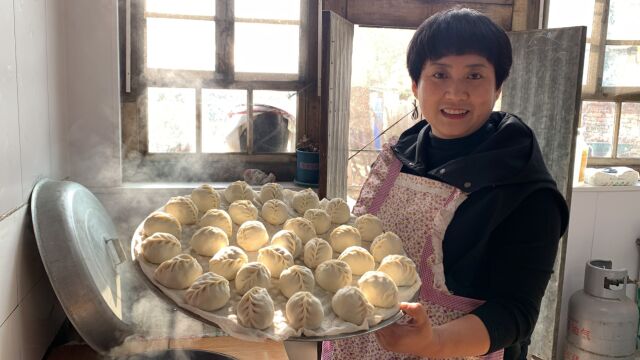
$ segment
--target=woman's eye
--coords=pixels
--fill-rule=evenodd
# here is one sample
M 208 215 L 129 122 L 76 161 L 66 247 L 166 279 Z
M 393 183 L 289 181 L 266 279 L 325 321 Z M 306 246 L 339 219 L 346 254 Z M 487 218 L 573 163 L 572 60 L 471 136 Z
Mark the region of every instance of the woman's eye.
M 473 80 L 477 80 L 482 78 L 482 75 L 478 73 L 473 73 L 469 75 L 469 78 Z
M 444 73 L 440 72 L 437 72 L 433 74 L 433 77 L 437 79 L 444 79 L 446 77 Z

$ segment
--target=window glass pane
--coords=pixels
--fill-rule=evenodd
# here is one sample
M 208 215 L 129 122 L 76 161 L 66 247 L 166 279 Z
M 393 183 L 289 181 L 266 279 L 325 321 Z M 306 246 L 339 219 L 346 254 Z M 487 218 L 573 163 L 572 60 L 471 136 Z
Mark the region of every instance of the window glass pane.
M 621 158 L 640 158 L 640 103 L 622 103 L 618 145 L 617 152 L 617 156 Z
M 215 22 L 211 21 L 190 20 L 147 18 L 147 67 L 152 68 L 195 70 L 215 71 Z
M 150 153 L 192 153 L 196 151 L 195 130 L 196 120 L 195 89 L 181 88 L 150 88 L 148 90 L 148 141 Z
M 590 156 L 595 157 L 611 157 L 612 142 L 613 138 L 615 113 L 615 102 L 603 102 L 583 101 L 581 113 L 581 125 L 585 130 L 584 134 L 585 140 L 590 147 Z
M 618 87 L 635 87 L 640 86 L 640 46 L 623 45 L 619 46 L 607 46 L 605 49 L 605 54 L 603 80 L 603 86 Z
M 549 4 L 548 21 L 547 28 L 554 28 L 576 26 L 587 26 L 587 37 L 590 38 L 591 36 L 595 0 L 550 0 Z
M 235 22 L 235 44 L 234 59 L 236 72 L 277 73 L 297 74 L 299 58 L 299 25 L 291 25 L 259 24 Z
M 271 152 L 293 152 L 295 144 L 297 104 L 297 95 L 295 91 L 277 91 L 255 90 L 253 93 L 254 139 L 254 152 L 258 153 Z
M 397 136 L 415 123 L 409 114 L 413 108 L 412 101 L 411 80 L 406 68 L 406 49 L 415 30 L 373 28 L 355 26 L 354 30 L 350 108 L 350 128 L 349 141 L 350 155 L 367 144 L 397 121 L 402 119 L 363 151 L 350 160 L 348 166 L 348 195 L 356 197 L 369 172 L 371 164 L 384 143 L 389 141 L 393 136 Z
M 638 25 L 638 15 L 640 15 L 640 0 L 610 0 L 609 17 L 608 21 L 607 36 L 607 40 L 636 40 L 640 39 L 640 28 Z
M 585 46 L 585 54 L 583 67 L 583 71 L 582 84 L 583 86 L 587 84 L 588 76 L 589 62 L 591 46 L 590 43 L 586 43 Z
M 235 0 L 235 11 L 234 13 L 236 18 L 270 19 L 285 20 L 300 20 L 300 0 L 272 0 L 268 1 L 260 0 Z
M 215 14 L 216 0 L 182 0 L 178 1 L 174 0 L 146 0 L 146 11 L 154 13 L 189 15 L 214 16 Z
M 241 152 L 240 137 L 246 117 L 246 103 L 247 97 L 246 90 L 236 90 L 202 89 L 202 151 L 206 153 L 214 153 L 237 152 Z

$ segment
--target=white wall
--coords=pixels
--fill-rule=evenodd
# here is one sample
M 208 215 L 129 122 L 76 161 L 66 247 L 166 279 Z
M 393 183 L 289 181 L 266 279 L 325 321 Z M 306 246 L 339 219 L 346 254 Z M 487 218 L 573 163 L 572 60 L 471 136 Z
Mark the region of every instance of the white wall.
M 62 178 L 68 175 L 65 140 L 65 82 L 63 40 L 63 2 L 56 0 L 0 0 L 0 118 L 0 347 L 0 359 L 41 359 L 64 317 L 44 271 L 36 245 L 27 204 L 34 184 L 42 177 Z
M 595 259 L 612 260 L 614 269 L 627 269 L 632 279 L 638 279 L 639 262 L 640 254 L 635 242 L 640 236 L 640 185 L 629 187 L 578 187 L 573 190 L 563 284 L 562 294 L 557 358 L 560 359 L 563 352 L 565 341 L 569 299 L 573 293 L 583 288 L 585 265 L 588 260 Z M 627 288 L 627 296 L 634 300 L 636 286 L 630 284 Z

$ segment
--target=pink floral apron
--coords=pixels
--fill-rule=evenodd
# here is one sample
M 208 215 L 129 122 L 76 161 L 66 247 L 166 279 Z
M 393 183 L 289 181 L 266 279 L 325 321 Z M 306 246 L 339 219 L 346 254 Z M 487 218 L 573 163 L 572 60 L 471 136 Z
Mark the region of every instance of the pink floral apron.
M 402 164 L 395 156 L 389 144 L 385 144 L 378 158 L 372 167 L 371 172 L 361 191 L 360 196 L 352 212 L 357 216 L 369 213 L 378 216 L 385 226 L 385 230 L 395 232 L 403 241 L 405 252 L 416 263 L 422 283 L 418 300 L 425 306 L 433 326 L 443 324 L 465 315 L 484 303 L 485 301 L 452 295 L 446 287 L 443 264 L 442 243 L 445 232 L 458 206 L 466 199 L 467 195 L 456 187 L 431 179 L 400 172 Z M 381 348 L 373 334 L 324 343 L 322 359 L 411 359 L 416 357 L 386 351 Z M 503 350 L 480 357 L 466 357 L 463 359 L 503 359 Z

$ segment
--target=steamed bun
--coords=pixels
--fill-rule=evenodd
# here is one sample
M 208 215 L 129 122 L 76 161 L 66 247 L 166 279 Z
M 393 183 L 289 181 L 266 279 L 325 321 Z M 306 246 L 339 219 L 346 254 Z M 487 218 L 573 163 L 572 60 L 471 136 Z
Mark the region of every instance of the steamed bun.
M 256 286 L 264 288 L 269 288 L 271 281 L 271 275 L 267 267 L 258 262 L 251 262 L 242 266 L 236 275 L 235 282 L 236 291 L 240 294 L 244 294 L 250 289 Z
M 295 258 L 302 254 L 303 248 L 302 242 L 300 238 L 292 231 L 288 230 L 280 230 L 274 234 L 271 240 L 271 245 L 275 246 L 279 246 L 284 248 L 288 250 L 293 256 Z
M 302 217 L 295 217 L 287 220 L 284 225 L 282 229 L 293 231 L 297 235 L 298 235 L 303 243 L 304 245 L 308 241 L 316 236 L 315 228 L 312 223 L 308 220 Z
M 154 278 L 162 285 L 171 289 L 187 289 L 203 272 L 202 268 L 196 259 L 189 255 L 185 254 L 180 254 L 160 264 L 156 269 L 154 273 Z
M 242 297 L 237 306 L 236 313 L 239 324 L 245 327 L 253 328 L 261 330 L 268 328 L 273 324 L 274 312 L 274 304 L 267 290 L 261 287 L 253 287 L 246 292 Z
M 186 303 L 205 311 L 214 311 L 220 309 L 227 303 L 230 298 L 229 281 L 222 276 L 209 272 L 198 277 L 192 285 L 186 290 L 185 297 Z
M 223 248 L 214 255 L 209 261 L 209 270 L 224 277 L 228 280 L 233 280 L 240 268 L 248 262 L 248 257 L 243 250 L 235 246 L 229 246 Z
M 149 236 L 157 232 L 169 233 L 173 235 L 180 240 L 182 228 L 180 222 L 176 218 L 171 215 L 167 213 L 161 212 L 154 212 L 147 217 L 144 222 L 143 227 L 143 233 L 145 236 Z
M 395 282 L 397 286 L 411 286 L 418 280 L 418 276 L 415 263 L 408 257 L 401 255 L 392 254 L 384 257 L 377 270 L 387 274 Z
M 247 251 L 256 251 L 264 245 L 268 243 L 269 239 L 268 233 L 265 227 L 261 222 L 257 221 L 247 221 L 240 226 L 237 233 L 236 240 L 238 245 Z
M 262 218 L 267 222 L 272 225 L 280 225 L 284 223 L 289 217 L 288 210 L 286 205 L 283 201 L 276 199 L 273 199 L 266 201 L 262 207 L 261 214 Z
M 301 291 L 313 292 L 315 286 L 315 282 L 313 272 L 309 269 L 300 265 L 294 265 L 281 272 L 278 285 L 282 293 L 288 298 L 290 298 L 294 294 Z
M 339 224 L 343 224 L 347 223 L 350 219 L 350 210 L 348 205 L 346 201 L 341 198 L 334 198 L 329 201 L 325 210 L 331 218 L 332 223 Z
M 293 265 L 293 257 L 289 251 L 281 247 L 277 246 L 270 246 L 259 249 L 258 254 L 257 261 L 265 265 L 270 272 L 272 277 L 279 278 L 282 271 L 288 268 Z
M 224 196 L 228 203 L 232 203 L 239 200 L 253 200 L 254 196 L 253 190 L 251 188 L 246 182 L 242 181 L 235 181 L 228 186 L 224 191 Z
M 159 264 L 181 253 L 181 245 L 174 235 L 167 233 L 157 232 L 146 238 L 141 244 L 141 250 L 142 254 L 147 261 L 154 264 Z
M 352 286 L 348 286 L 338 290 L 332 299 L 331 306 L 335 314 L 342 320 L 358 325 L 362 325 L 365 320 L 373 313 L 373 306 L 369 303 L 360 289 Z
M 207 184 L 203 184 L 193 190 L 191 194 L 191 199 L 197 207 L 199 211 L 203 213 L 210 209 L 219 208 L 220 204 L 220 196 L 216 190 L 212 186 Z
M 195 224 L 197 220 L 198 214 L 198 210 L 196 206 L 190 198 L 181 196 L 177 196 L 171 198 L 164 206 L 164 211 L 170 214 L 177 219 L 180 223 L 184 225 L 188 225 Z
M 386 273 L 378 271 L 369 271 L 362 276 L 358 281 L 358 286 L 370 303 L 375 306 L 383 308 L 391 308 L 398 305 L 398 290 L 396 285 L 390 277 Z
M 258 216 L 258 209 L 254 206 L 252 202 L 248 200 L 238 200 L 229 205 L 228 212 L 233 222 L 239 225 L 245 222 L 250 221 L 257 220 Z
M 333 230 L 330 235 L 330 243 L 333 250 L 340 253 L 350 246 L 361 246 L 361 239 L 359 231 L 355 227 L 348 225 L 340 225 Z
M 304 218 L 310 220 L 314 226 L 315 230 L 317 234 L 323 234 L 329 231 L 331 224 L 331 218 L 328 213 L 324 210 L 320 209 L 310 209 L 304 212 Z
M 317 194 L 311 189 L 305 189 L 294 194 L 292 201 L 292 206 L 300 215 L 304 214 L 306 210 L 314 208 L 319 208 L 319 199 Z
M 227 234 L 220 228 L 209 226 L 201 228 L 195 232 L 191 239 L 191 247 L 197 254 L 210 257 L 216 254 L 221 249 L 229 245 Z
M 302 291 L 296 293 L 290 297 L 286 304 L 285 311 L 288 325 L 296 329 L 304 328 L 309 329 L 314 329 L 320 326 L 324 318 L 324 313 L 322 304 L 314 295 L 306 291 Z
M 316 281 L 319 286 L 328 291 L 334 293 L 339 289 L 351 284 L 352 278 L 352 272 L 347 263 L 340 260 L 331 260 L 327 260 L 316 267 L 315 274 Z
M 277 183 L 267 183 L 262 186 L 260 193 L 260 199 L 263 204 L 270 200 L 274 199 L 281 200 L 283 199 L 283 189 L 281 185 Z
M 317 266 L 326 261 L 332 259 L 332 255 L 333 251 L 331 247 L 328 242 L 320 238 L 313 238 L 305 244 L 304 249 L 304 263 L 310 268 L 315 269 Z
M 375 266 L 375 262 L 373 256 L 365 249 L 359 246 L 350 246 L 342 252 L 338 259 L 343 261 L 347 263 L 351 269 L 354 275 L 361 275 L 369 271 L 374 270 Z
M 383 232 L 383 228 L 381 220 L 377 216 L 370 214 L 365 214 L 358 217 L 355 221 L 355 227 L 359 230 L 361 237 L 363 241 L 371 242 L 379 235 Z
M 210 209 L 203 215 L 198 224 L 198 225 L 202 227 L 209 226 L 217 227 L 221 229 L 226 233 L 229 238 L 232 234 L 232 222 L 231 218 L 227 212 L 223 210 L 219 209 Z
M 376 261 L 380 262 L 388 255 L 394 254 L 401 255 L 405 254 L 402 243 L 401 239 L 394 233 L 389 231 L 390 232 L 385 232 L 377 236 L 371 244 L 370 249 L 373 256 Z

